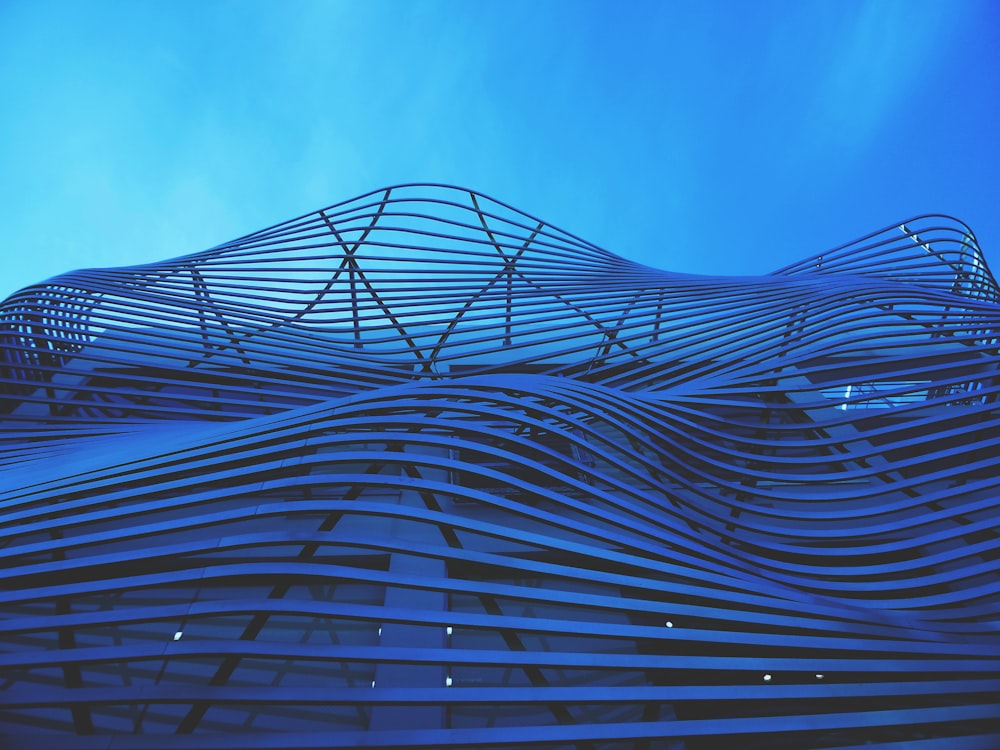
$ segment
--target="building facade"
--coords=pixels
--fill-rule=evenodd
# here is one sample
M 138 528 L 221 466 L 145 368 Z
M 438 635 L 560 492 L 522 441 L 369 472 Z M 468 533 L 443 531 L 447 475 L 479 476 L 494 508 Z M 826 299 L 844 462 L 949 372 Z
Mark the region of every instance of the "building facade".
M 0 746 L 78 748 L 544 747 L 549 748 L 1000 748 L 1000 479 L 999 289 L 969 228 L 946 217 L 920 217 L 761 277 L 691 276 L 642 267 L 475 192 L 442 186 L 398 186 L 354 199 L 193 255 L 137 267 L 77 271 L 22 290 L 0 305 Z

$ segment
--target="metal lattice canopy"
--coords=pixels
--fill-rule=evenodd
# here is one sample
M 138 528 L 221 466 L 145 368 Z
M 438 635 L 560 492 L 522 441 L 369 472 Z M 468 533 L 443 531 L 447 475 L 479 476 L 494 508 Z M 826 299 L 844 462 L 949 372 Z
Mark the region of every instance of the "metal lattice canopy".
M 998 341 L 1000 292 L 969 227 L 944 216 L 917 217 L 762 277 L 678 275 L 633 263 L 480 194 L 447 186 L 405 185 L 371 193 L 199 253 L 139 267 L 76 271 L 19 291 L 0 305 L 0 743 L 3 747 L 118 748 L 544 747 L 549 748 L 848 748 L 870 744 L 918 750 L 1000 748 Z

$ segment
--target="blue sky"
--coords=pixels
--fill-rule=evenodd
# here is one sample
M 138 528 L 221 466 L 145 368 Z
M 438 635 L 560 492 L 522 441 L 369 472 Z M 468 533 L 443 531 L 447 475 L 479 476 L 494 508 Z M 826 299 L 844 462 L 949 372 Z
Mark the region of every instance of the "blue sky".
M 0 0 L 0 211 L 2 215 L 0 295 L 72 268 L 143 263 L 192 252 L 370 190 L 401 182 L 446 182 L 477 189 L 625 256 L 674 271 L 737 274 L 762 273 L 919 213 L 947 212 L 971 224 L 992 264 L 1000 270 L 998 111 L 1000 107 L 1000 4 L 988 0 L 839 2 L 559 2 L 337 2 Z

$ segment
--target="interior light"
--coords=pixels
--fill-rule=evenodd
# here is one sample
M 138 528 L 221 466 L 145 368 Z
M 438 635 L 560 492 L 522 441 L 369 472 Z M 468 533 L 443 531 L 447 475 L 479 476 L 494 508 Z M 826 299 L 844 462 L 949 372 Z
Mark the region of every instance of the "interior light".
M 817 680 L 822 680 L 824 677 L 824 675 L 820 673 L 818 673 L 814 675 Z
M 452 686 L 453 682 L 453 678 L 449 675 L 450 676 L 446 676 L 445 683 L 446 686 L 448 687 Z
M 771 681 L 773 675 L 769 674 L 764 674 L 763 678 L 765 682 L 767 682 Z
M 446 635 L 451 636 L 453 632 L 453 630 L 452 626 L 447 626 L 446 629 Z
M 181 639 L 183 631 L 176 631 L 173 637 L 173 640 L 176 641 Z
M 371 682 L 371 687 L 374 688 L 376 684 L 376 682 L 377 681 L 373 680 Z
M 852 391 L 852 384 L 847 384 L 845 391 L 845 398 L 850 398 Z M 845 410 L 849 407 L 846 402 L 841 404 L 841 410 Z
M 666 620 L 665 625 L 668 628 L 672 628 L 673 626 L 673 625 L 672 621 L 667 621 Z

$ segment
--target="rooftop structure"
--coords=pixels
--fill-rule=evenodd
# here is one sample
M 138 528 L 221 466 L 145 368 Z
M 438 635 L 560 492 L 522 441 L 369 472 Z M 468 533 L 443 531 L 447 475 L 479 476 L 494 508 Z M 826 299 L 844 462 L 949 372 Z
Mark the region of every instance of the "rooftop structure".
M 196 254 L 142 266 L 71 272 L 11 295 L 0 312 L 0 746 L 79 748 L 517 747 L 690 750 L 703 748 L 1000 747 L 1000 472 L 999 289 L 969 227 L 943 216 L 912 219 L 760 277 L 691 276 L 638 265 L 475 192 L 442 186 L 400 186 L 368 194 Z

